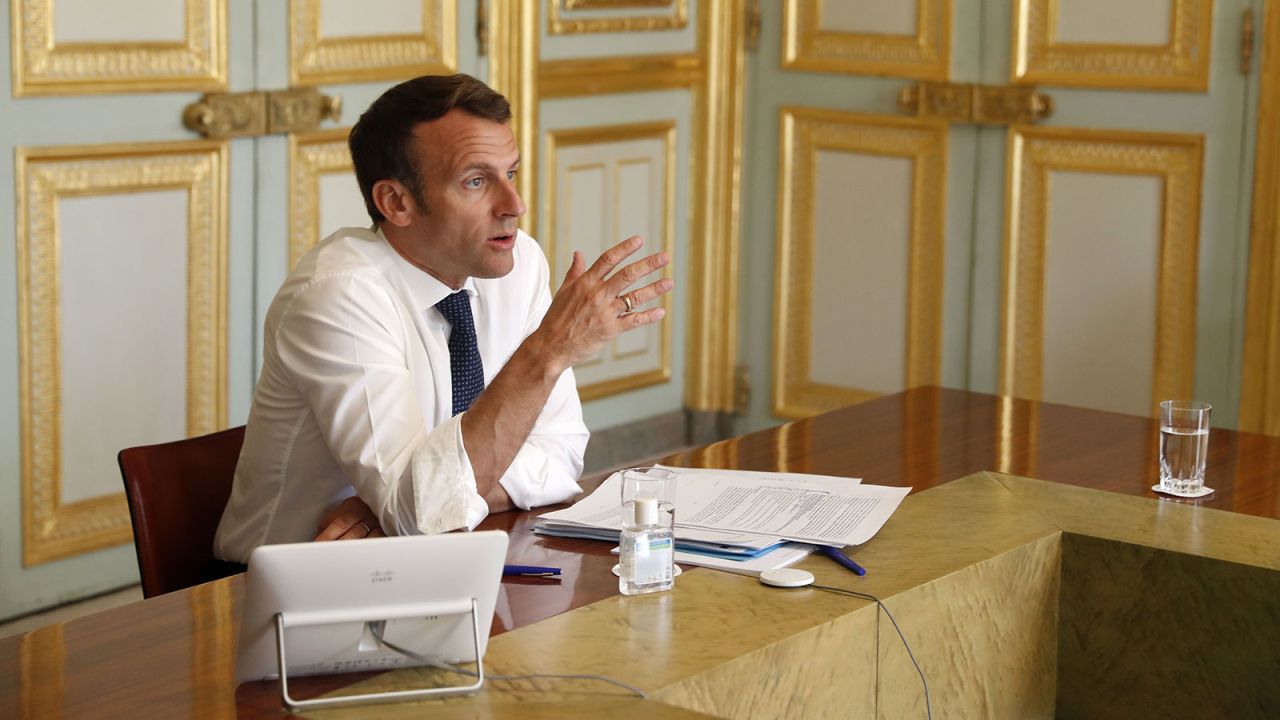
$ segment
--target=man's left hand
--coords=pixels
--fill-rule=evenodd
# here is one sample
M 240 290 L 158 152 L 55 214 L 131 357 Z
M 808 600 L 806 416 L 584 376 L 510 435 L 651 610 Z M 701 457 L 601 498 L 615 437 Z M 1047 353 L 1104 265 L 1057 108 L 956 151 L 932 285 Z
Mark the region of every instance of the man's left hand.
M 384 536 L 376 517 L 370 508 L 357 496 L 351 496 L 336 507 L 321 521 L 315 541 L 346 540 Z

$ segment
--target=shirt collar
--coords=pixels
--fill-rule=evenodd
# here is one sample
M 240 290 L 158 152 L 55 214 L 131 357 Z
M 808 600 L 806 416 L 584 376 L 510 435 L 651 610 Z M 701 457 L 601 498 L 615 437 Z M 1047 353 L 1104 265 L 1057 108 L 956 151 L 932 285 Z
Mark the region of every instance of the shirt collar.
M 420 310 L 431 309 L 440 301 L 455 291 L 425 271 L 406 260 L 387 240 L 378 226 L 371 229 L 384 243 L 392 265 L 401 277 Z M 474 297 L 478 294 L 474 279 L 468 276 L 460 290 L 467 292 L 470 297 Z

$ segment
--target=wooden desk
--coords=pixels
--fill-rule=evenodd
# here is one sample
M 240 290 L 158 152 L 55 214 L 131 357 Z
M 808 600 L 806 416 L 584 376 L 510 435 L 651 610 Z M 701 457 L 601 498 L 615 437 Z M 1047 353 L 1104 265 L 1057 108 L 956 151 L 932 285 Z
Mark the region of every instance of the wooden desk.
M 670 457 L 668 464 L 858 476 L 873 484 L 910 485 L 917 492 L 985 469 L 1137 496 L 1154 497 L 1149 489 L 1156 479 L 1157 427 L 1148 419 L 934 388 L 921 388 Z M 262 682 L 235 688 L 234 654 L 242 581 L 238 576 L 0 641 L 0 717 L 89 716 L 282 716 L 274 686 Z M 602 543 L 538 538 L 529 533 L 530 513 L 508 513 L 489 518 L 481 527 L 511 531 L 511 561 L 564 567 L 565 579 L 560 583 L 537 580 L 506 580 L 493 632 L 498 635 L 616 595 L 616 582 L 608 570 L 613 561 Z M 1215 429 L 1210 439 L 1207 483 L 1218 491 L 1197 505 L 1280 520 L 1280 439 Z M 299 683 L 299 696 L 313 695 L 363 678 L 347 676 Z

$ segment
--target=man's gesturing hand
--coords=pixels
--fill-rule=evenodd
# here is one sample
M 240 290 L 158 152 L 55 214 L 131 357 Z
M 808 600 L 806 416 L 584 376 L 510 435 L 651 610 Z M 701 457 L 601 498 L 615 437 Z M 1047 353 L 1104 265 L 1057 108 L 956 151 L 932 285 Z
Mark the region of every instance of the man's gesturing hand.
M 587 269 L 580 253 L 575 251 L 571 265 L 538 331 L 545 334 L 546 346 L 564 369 L 593 356 L 610 340 L 625 331 L 654 323 L 664 318 L 665 310 L 661 307 L 640 311 L 631 310 L 669 291 L 675 285 L 672 280 L 663 278 L 633 290 L 628 290 L 635 282 L 667 265 L 670 259 L 664 252 L 658 252 L 624 266 L 610 275 L 617 266 L 642 246 L 641 237 L 633 236 L 609 249 Z

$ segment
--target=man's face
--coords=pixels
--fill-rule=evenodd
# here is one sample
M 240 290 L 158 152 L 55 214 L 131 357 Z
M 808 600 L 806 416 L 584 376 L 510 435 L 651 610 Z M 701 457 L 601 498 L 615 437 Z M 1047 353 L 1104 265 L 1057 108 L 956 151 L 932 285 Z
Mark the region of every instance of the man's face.
M 410 146 L 424 189 L 425 208 L 417 208 L 408 227 L 410 247 L 405 248 L 424 269 L 449 286 L 457 289 L 467 277 L 494 278 L 505 276 L 513 269 L 513 252 L 518 219 L 527 209 L 516 190 L 515 181 L 520 156 L 510 124 L 501 124 L 454 109 L 441 118 L 416 126 Z

